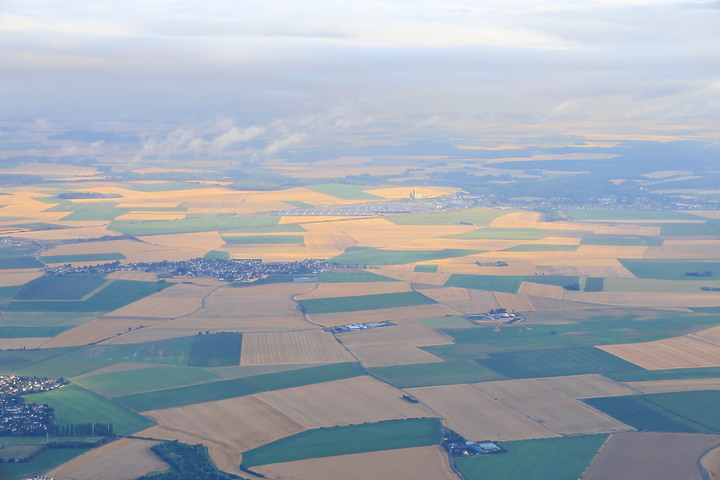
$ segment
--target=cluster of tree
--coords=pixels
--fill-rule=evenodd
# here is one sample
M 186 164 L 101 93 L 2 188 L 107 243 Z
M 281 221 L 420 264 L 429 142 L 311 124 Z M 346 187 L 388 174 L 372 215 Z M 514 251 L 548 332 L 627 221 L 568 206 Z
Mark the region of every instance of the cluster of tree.
M 82 436 L 86 435 L 105 436 L 109 436 L 113 435 L 113 423 L 79 423 L 77 424 L 53 425 L 49 427 L 48 433 L 55 436 Z
M 578 282 L 574 282 L 566 285 L 565 284 L 563 288 L 566 290 L 577 291 L 581 290 L 580 289 L 580 285 Z
M 495 309 L 491 309 L 488 313 L 492 315 L 493 314 L 499 314 L 506 313 L 506 308 L 499 308 Z
M 184 444 L 177 441 L 171 441 L 158 444 L 152 447 L 152 451 L 168 464 L 170 469 L 163 472 L 152 472 L 138 478 L 137 480 L 243 480 L 242 477 L 220 471 L 210 459 L 207 449 L 204 445 L 199 444 L 195 445 Z
M 686 276 L 701 277 L 710 277 L 714 274 L 713 273 L 712 271 L 704 271 L 702 272 L 698 271 L 694 271 L 692 272 L 686 272 L 685 274 Z

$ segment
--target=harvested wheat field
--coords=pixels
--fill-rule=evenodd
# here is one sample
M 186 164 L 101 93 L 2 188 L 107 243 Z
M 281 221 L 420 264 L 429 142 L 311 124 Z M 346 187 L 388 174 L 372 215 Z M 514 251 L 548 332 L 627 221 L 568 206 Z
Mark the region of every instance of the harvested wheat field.
M 441 288 L 428 288 L 422 289 L 418 288 L 418 291 L 424 295 L 463 314 L 474 314 L 488 311 L 500 307 L 493 292 L 481 290 L 468 289 L 457 287 L 443 287 Z
M 356 323 L 391 321 L 397 323 L 397 321 L 412 319 L 419 319 L 458 314 L 459 313 L 443 305 L 437 304 L 427 304 L 414 306 L 389 308 L 372 310 L 334 313 L 308 314 L 307 317 L 313 322 L 323 326 L 331 326 L 344 325 Z
M 584 276 L 634 278 L 636 277 L 628 270 L 615 258 L 596 258 L 598 259 L 566 260 L 562 259 L 544 260 L 537 260 L 538 270 L 540 273 L 552 275 Z
M 247 333 L 243 335 L 240 366 L 329 363 L 348 362 L 354 360 L 330 333 L 320 330 L 308 330 L 299 332 L 253 333 Z
M 335 235 L 319 234 L 304 234 L 304 242 L 307 254 L 312 258 L 330 258 L 338 255 L 342 253 L 348 248 L 358 244 L 351 236 L 340 234 Z
M 0 271 L 0 287 L 22 285 L 34 279 L 44 275 L 44 271 L 37 269 L 17 269 L 15 270 L 6 270 Z
M 654 259 L 715 259 L 720 257 L 720 241 L 715 243 L 702 245 L 700 244 L 686 244 L 664 245 L 660 247 L 649 247 L 643 258 Z
M 720 345 L 720 326 L 716 326 L 718 327 L 713 327 L 693 333 L 692 336 L 697 337 L 701 337 L 699 338 L 714 343 Z
M 694 307 L 709 307 L 720 306 L 720 292 L 684 293 L 645 292 L 641 293 L 633 292 L 567 292 L 564 298 L 574 301 L 608 305 L 636 307 L 677 308 Z
M 312 284 L 295 283 L 273 284 L 243 287 L 220 287 L 205 298 L 205 307 L 195 314 L 199 317 L 220 317 L 224 318 L 239 317 L 275 317 L 302 318 L 302 315 L 292 297 L 310 290 L 313 286 Z
M 570 387 L 564 392 L 561 385 L 555 382 L 545 382 L 546 379 L 512 380 L 481 383 L 474 386 L 509 407 L 557 433 L 565 435 L 576 434 L 592 434 L 631 430 L 632 428 L 607 415 L 600 412 L 580 401 L 576 397 L 577 391 L 586 389 L 588 394 L 595 390 L 600 390 L 607 394 L 609 390 L 617 395 L 635 393 L 632 389 L 618 385 L 603 391 L 603 388 L 595 389 L 593 384 L 581 377 L 576 380 L 581 383 L 578 387 L 571 386 L 572 379 L 563 382 Z M 594 383 L 601 383 L 595 379 Z
M 365 345 L 354 345 L 348 347 L 354 356 L 367 368 L 398 365 L 418 364 L 422 363 L 441 362 L 441 358 L 415 347 L 399 343 L 389 343 L 387 344 Z
M 447 455 L 441 447 L 431 446 L 336 456 L 253 467 L 254 470 L 264 474 L 268 477 L 285 480 L 365 480 L 370 478 L 381 479 L 406 480 L 431 479 L 436 480 L 458 480 L 449 465 Z
M 53 337 L 29 337 L 25 338 L 0 338 L 0 350 L 23 349 L 30 349 L 37 348 L 51 339 Z
M 107 279 L 116 280 L 144 281 L 151 282 L 156 282 L 158 279 L 157 274 L 148 272 L 138 271 L 116 271 L 112 272 L 106 276 Z
M 301 300 L 322 298 L 352 296 L 382 294 L 389 293 L 406 292 L 411 291 L 410 283 L 406 282 L 340 282 L 336 283 L 324 283 L 318 284 L 317 288 L 305 293 L 298 295 L 296 299 Z
M 186 218 L 186 214 L 183 212 L 172 213 L 166 212 L 161 212 L 144 211 L 140 212 L 133 212 L 120 215 L 115 220 L 135 220 L 146 221 L 169 220 L 177 220 Z
M 461 233 L 477 228 L 473 226 L 451 225 L 397 225 L 384 218 L 372 218 L 349 221 L 340 221 L 335 223 L 339 230 L 355 239 L 361 246 L 382 247 L 423 238 L 430 238 Z M 442 244 L 443 239 L 437 239 Z
M 123 240 L 111 240 L 109 241 L 87 242 L 76 244 L 60 245 L 43 253 L 47 255 L 69 255 L 95 253 L 111 253 L 118 252 L 123 254 L 128 262 L 138 262 L 155 261 L 159 259 L 172 260 L 186 260 L 204 255 L 208 249 L 200 247 L 190 248 L 184 248 L 149 244 L 143 241 Z M 62 232 L 70 231 L 71 229 L 57 231 Z M 68 234 L 71 239 L 77 236 Z M 99 237 L 102 233 L 94 236 Z M 72 229 L 74 231 L 79 229 Z
M 684 336 L 643 343 L 615 345 L 607 345 L 598 347 L 610 353 L 649 370 L 664 369 L 701 367 L 720 366 L 720 346 L 710 343 L 705 340 L 688 335 Z
M 509 311 L 518 311 L 516 312 L 530 311 L 534 311 L 534 305 L 526 295 L 524 295 L 502 292 L 493 292 L 499 306 Z
M 147 327 L 158 323 L 158 319 L 146 318 L 101 318 L 90 321 L 61 333 L 42 345 L 42 348 L 65 347 L 69 346 L 86 345 L 119 336 L 124 335 L 128 335 L 133 331 L 139 328 L 140 326 Z
M 168 465 L 153 453 L 149 448 L 159 442 L 125 438 L 121 439 L 92 450 L 48 472 L 46 476 L 61 480 L 96 480 L 102 478 L 117 480 L 132 480 L 151 471 L 161 471 L 167 469 Z
M 709 449 L 720 444 L 720 435 L 675 433 L 631 432 L 614 434 L 609 438 L 584 474 L 583 479 L 592 480 L 610 480 L 621 479 L 644 480 L 689 480 L 702 478 L 696 460 Z
M 489 439 L 512 440 L 552 437 L 559 436 L 555 433 L 470 385 L 469 384 L 424 387 L 405 389 L 412 395 L 431 408 L 445 420 L 445 424 L 469 440 L 485 440 Z
M 104 236 L 118 236 L 122 234 L 109 230 L 104 226 L 89 226 L 87 227 L 70 228 L 64 229 L 35 231 L 18 233 L 14 233 L 8 236 L 31 239 L 44 240 L 49 240 L 93 239 Z M 55 249 L 43 253 L 55 255 Z M 93 242 L 87 242 L 82 245 L 90 244 Z M 93 253 L 85 251 L 79 253 Z
M 215 231 L 209 231 L 205 232 L 200 232 L 176 234 L 171 234 L 147 236 L 140 237 L 143 241 L 149 244 L 162 246 L 183 248 L 196 249 L 200 248 L 206 251 L 214 249 L 220 248 L 225 242 L 219 233 Z
M 533 262 L 527 260 L 511 259 L 504 259 L 508 266 L 484 266 L 475 264 L 474 261 L 482 260 L 471 256 L 458 259 L 453 259 L 444 260 L 440 265 L 438 271 L 442 273 L 472 274 L 481 275 L 536 275 L 542 273 Z M 456 260 L 459 262 L 466 262 L 468 258 L 472 259 L 471 263 L 456 263 Z
M 663 393 L 687 391 L 708 390 L 720 390 L 720 379 L 713 378 L 711 379 L 692 379 L 670 380 L 649 381 L 637 382 L 625 382 L 626 385 L 644 394 Z
M 246 396 L 237 398 L 173 408 L 143 412 L 156 421 L 158 425 L 142 431 L 136 435 L 154 438 L 173 439 L 192 444 L 202 443 L 208 446 L 210 455 L 218 467 L 225 471 L 238 473 L 242 452 L 299 432 L 306 429 L 288 415 L 277 410 L 253 396 Z
M 202 305 L 202 298 L 162 297 L 154 295 L 150 296 L 111 312 L 106 315 L 108 317 L 138 317 L 164 319 L 169 319 L 191 314 L 199 309 Z
M 424 324 L 416 320 L 408 319 L 395 319 L 393 322 L 397 325 L 372 329 L 347 332 L 337 334 L 337 338 L 347 347 L 390 344 L 401 344 L 414 346 L 444 345 L 453 343 L 449 338 L 441 334 Z
M 435 416 L 422 405 L 408 402 L 402 398 L 403 392 L 391 386 L 367 376 L 354 378 L 256 394 L 255 398 L 274 408 L 278 412 L 283 412 L 291 416 L 294 421 L 309 429 L 338 425 L 358 424 L 366 422 L 375 422 L 385 420 Z
M 415 265 L 411 264 L 406 265 L 392 265 L 373 267 L 371 271 L 382 275 L 413 283 L 420 283 L 436 285 L 443 285 L 449 278 L 451 274 L 416 272 L 414 272 Z
M 704 454 L 700 460 L 702 465 L 708 473 L 709 480 L 715 480 L 720 479 L 720 446 Z
M 564 290 L 562 286 L 540 284 L 529 282 L 522 282 L 517 294 L 536 296 L 559 299 L 563 299 Z

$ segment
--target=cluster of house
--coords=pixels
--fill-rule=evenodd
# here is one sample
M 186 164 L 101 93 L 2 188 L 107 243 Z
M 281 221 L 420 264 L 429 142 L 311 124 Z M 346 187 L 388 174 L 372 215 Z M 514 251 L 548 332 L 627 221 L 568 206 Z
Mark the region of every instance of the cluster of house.
M 61 380 L 32 377 L 0 376 L 0 435 L 14 436 L 23 435 L 39 435 L 47 433 L 49 426 L 53 425 L 54 412 L 53 408 L 44 404 L 26 404 L 21 395 L 46 391 L 58 388 L 68 382 Z
M 448 447 L 449 452 L 455 456 L 461 456 L 482 455 L 496 453 L 501 453 L 505 451 L 502 447 L 493 442 L 487 441 L 478 442 L 472 441 L 466 441 L 462 442 L 449 444 Z
M 355 331 L 365 330 L 383 327 L 394 326 L 398 325 L 389 321 L 384 321 L 382 322 L 369 322 L 357 324 L 352 324 L 337 326 L 329 327 L 324 330 L 334 333 L 350 332 Z

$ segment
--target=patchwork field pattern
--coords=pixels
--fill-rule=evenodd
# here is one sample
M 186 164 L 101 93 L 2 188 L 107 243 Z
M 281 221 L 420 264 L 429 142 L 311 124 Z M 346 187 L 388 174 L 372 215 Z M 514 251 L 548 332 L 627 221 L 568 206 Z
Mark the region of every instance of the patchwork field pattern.
M 330 334 L 321 330 L 310 330 L 298 332 L 259 333 L 244 333 L 240 364 L 244 366 L 257 365 L 302 364 L 329 363 L 346 362 L 354 360 Z

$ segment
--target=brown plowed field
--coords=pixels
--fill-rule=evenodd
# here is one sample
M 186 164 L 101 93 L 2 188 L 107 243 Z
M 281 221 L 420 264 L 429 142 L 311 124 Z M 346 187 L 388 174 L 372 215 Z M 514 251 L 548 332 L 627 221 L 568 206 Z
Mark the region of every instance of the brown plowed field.
M 363 480 L 372 479 L 417 480 L 425 479 L 440 480 L 457 480 L 457 476 L 451 470 L 447 455 L 440 446 L 390 450 L 329 457 L 305 460 L 254 467 L 255 470 L 271 478 L 282 480 Z
M 641 382 L 626 382 L 625 384 L 638 391 L 647 394 L 685 391 L 708 390 L 720 390 L 720 379 L 715 378 L 713 379 L 700 379 L 678 380 L 645 381 Z
M 436 356 L 412 346 L 398 343 L 388 343 L 390 344 L 366 345 L 356 345 L 348 347 L 358 360 L 366 367 L 374 367 L 439 362 L 443 360 Z
M 308 315 L 309 319 L 323 326 L 333 326 L 357 323 L 390 321 L 395 322 L 408 319 L 418 319 L 435 317 L 447 315 L 454 315 L 458 313 L 443 305 L 437 304 L 422 305 L 351 312 L 312 314 Z
M 339 282 L 337 283 L 321 283 L 314 289 L 299 295 L 295 298 L 299 300 L 335 297 L 368 295 L 411 291 L 410 283 L 406 282 Z
M 631 394 L 636 393 L 631 389 L 607 380 L 600 380 L 595 376 L 562 377 L 559 382 L 552 379 L 511 380 L 481 383 L 472 385 L 505 405 L 559 434 L 592 434 L 631 430 L 630 427 L 590 407 L 577 399 L 587 396 L 615 394 L 613 395 Z
M 508 310 L 509 311 L 515 311 L 519 312 L 528 311 L 533 311 L 534 307 L 533 305 L 526 295 L 515 294 L 503 292 L 494 292 L 494 295 L 499 306 Z
M 621 479 L 644 480 L 689 480 L 702 478 L 696 463 L 699 456 L 712 447 L 720 444 L 720 435 L 690 434 L 680 433 L 625 432 L 613 434 L 601 449 L 583 476 L 587 480 L 614 480 Z
M 557 434 L 507 406 L 481 391 L 471 385 L 454 385 L 424 387 L 405 389 L 411 394 L 429 406 L 443 418 L 448 426 L 469 440 L 484 440 L 489 439 L 516 440 L 559 436 Z
M 610 353 L 649 370 L 660 369 L 686 368 L 720 366 L 720 346 L 689 336 L 682 336 L 650 342 L 642 343 L 615 345 L 607 345 L 598 347 Z
M 347 352 L 334 338 L 331 334 L 322 330 L 311 330 L 298 332 L 258 333 L 247 333 L 243 335 L 240 365 L 244 366 L 257 365 L 303 364 L 348 362 L 354 360 Z
M 124 480 L 132 480 L 151 471 L 161 471 L 167 469 L 168 465 L 164 462 L 151 451 L 150 447 L 158 443 L 139 439 L 123 438 L 92 450 L 48 472 L 46 476 L 60 480 L 94 480 L 101 479 Z
M 51 339 L 53 337 L 29 337 L 25 338 L 0 338 L 0 350 L 13 349 L 30 349 L 37 348 Z

